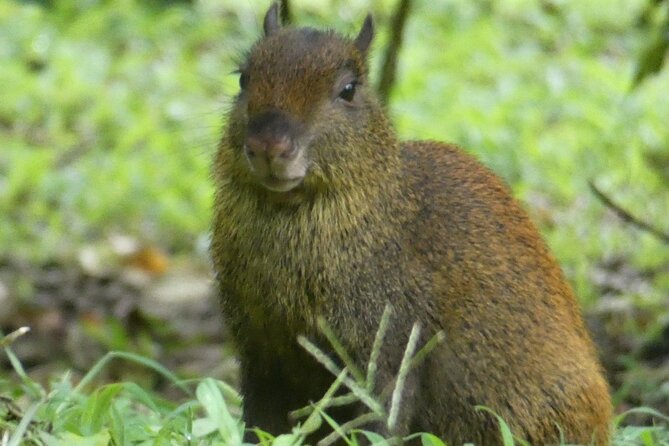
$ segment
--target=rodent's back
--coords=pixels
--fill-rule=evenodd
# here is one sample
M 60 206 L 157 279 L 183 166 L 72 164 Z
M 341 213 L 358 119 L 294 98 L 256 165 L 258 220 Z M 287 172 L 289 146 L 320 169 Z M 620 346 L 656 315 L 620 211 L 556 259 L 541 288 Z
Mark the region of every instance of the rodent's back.
M 555 434 L 555 423 L 570 427 L 573 440 L 587 441 L 596 425 L 598 444 L 607 444 L 611 407 L 607 385 L 602 376 L 595 350 L 584 326 L 576 299 L 561 270 L 526 213 L 512 196 L 506 185 L 492 172 L 456 146 L 427 141 L 413 141 L 402 144 L 405 186 L 417 202 L 415 218 L 407 227 L 407 248 L 412 250 L 417 274 L 434 278 L 434 304 L 440 316 L 439 327 L 445 332 L 447 348 L 436 353 L 432 363 L 432 389 L 457 389 L 461 394 L 447 396 L 451 419 L 443 433 L 445 437 L 472 441 L 472 425 L 461 421 L 484 417 L 474 412 L 471 405 L 463 405 L 463 393 L 471 401 L 487 401 L 491 408 L 510 422 L 514 432 L 532 443 Z M 482 432 L 476 444 L 488 444 Z M 426 404 L 426 420 L 434 415 L 428 410 L 432 402 Z M 419 428 L 440 424 L 434 420 Z

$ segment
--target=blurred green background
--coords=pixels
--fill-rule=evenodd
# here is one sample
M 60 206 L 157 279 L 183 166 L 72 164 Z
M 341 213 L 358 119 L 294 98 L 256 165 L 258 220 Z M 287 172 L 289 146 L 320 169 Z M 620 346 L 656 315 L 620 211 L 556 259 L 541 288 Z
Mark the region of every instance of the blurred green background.
M 669 225 L 669 68 L 650 75 L 632 89 L 639 63 L 666 20 L 669 5 L 645 0 L 435 0 L 414 2 L 401 49 L 397 80 L 388 105 L 400 135 L 407 139 L 436 139 L 459 143 L 505 179 L 538 224 L 581 299 L 599 341 L 620 403 L 662 405 L 669 394 L 669 375 L 664 368 L 663 330 L 669 318 L 669 251 L 667 243 L 620 220 L 592 194 L 587 185 L 589 179 L 627 210 L 667 232 Z M 259 34 L 268 2 L 219 0 L 167 1 L 96 0 L 23 2 L 8 0 L 0 1 L 0 268 L 0 291 L 18 310 L 31 304 L 45 269 L 75 264 L 91 276 L 86 249 L 96 247 L 96 264 L 116 261 L 99 254 L 113 237 L 121 236 L 154 249 L 161 267 L 147 267 L 150 281 L 162 281 L 177 266 L 207 271 L 207 245 L 212 203 L 211 162 L 230 101 L 237 91 L 236 62 Z M 374 13 L 378 30 L 371 61 L 373 77 L 377 76 L 395 0 L 294 0 L 291 4 L 297 24 L 333 28 L 353 35 L 369 10 Z M 127 336 L 125 323 L 102 331 L 101 340 Z M 17 320 L 10 314 L 0 324 L 6 332 Z M 126 349 L 147 344 L 120 343 Z M 155 346 L 143 352 L 160 356 Z

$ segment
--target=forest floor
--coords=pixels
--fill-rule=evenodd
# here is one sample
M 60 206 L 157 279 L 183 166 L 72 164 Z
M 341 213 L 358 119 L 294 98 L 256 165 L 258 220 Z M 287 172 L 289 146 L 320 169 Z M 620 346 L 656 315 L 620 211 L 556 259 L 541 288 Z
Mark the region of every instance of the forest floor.
M 58 263 L 30 264 L 6 259 L 0 262 L 0 327 L 5 334 L 24 326 L 30 327 L 30 332 L 13 343 L 13 350 L 33 380 L 45 383 L 69 369 L 75 379 L 82 376 L 108 351 L 129 351 L 154 359 L 182 378 L 214 377 L 235 386 L 239 383 L 233 347 L 228 342 L 209 265 L 204 259 L 171 258 L 158 248 L 139 245 L 129 237 L 116 236 L 95 247 L 82 248 L 76 258 Z M 611 385 L 618 413 L 641 405 L 669 413 L 668 389 L 663 384 L 669 375 L 669 345 L 662 333 L 651 342 L 641 343 L 620 328 L 649 316 L 621 296 L 649 287 L 652 278 L 622 261 L 610 262 L 592 267 L 593 282 L 604 297 L 585 312 L 585 318 L 596 342 Z M 151 370 L 119 364 L 107 368 L 100 378 L 101 382 L 133 381 L 167 395 L 173 389 Z M 11 365 L 5 356 L 0 356 L 0 373 L 10 372 Z M 628 420 L 634 423 L 649 423 L 652 419 L 645 415 L 635 415 Z M 20 295 L 31 296 L 25 299 L 15 298 Z

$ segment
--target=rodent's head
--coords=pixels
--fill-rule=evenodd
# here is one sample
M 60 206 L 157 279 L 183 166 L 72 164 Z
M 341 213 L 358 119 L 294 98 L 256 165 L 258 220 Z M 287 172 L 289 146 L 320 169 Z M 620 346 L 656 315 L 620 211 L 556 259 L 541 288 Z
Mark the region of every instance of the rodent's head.
M 320 31 L 309 28 L 283 28 L 280 23 L 278 2 L 266 14 L 264 21 L 264 36 L 251 49 L 239 68 L 240 89 L 230 116 L 227 138 L 228 144 L 221 150 L 234 150 L 237 170 L 245 170 L 242 179 L 275 193 L 284 193 L 297 190 L 313 190 L 353 183 L 354 173 L 347 172 L 348 168 L 358 162 L 374 162 L 384 158 L 380 146 L 388 143 L 388 136 L 392 135 L 380 106 L 367 82 L 367 52 L 373 36 L 373 21 L 369 15 L 355 39 L 348 39 L 332 31 Z

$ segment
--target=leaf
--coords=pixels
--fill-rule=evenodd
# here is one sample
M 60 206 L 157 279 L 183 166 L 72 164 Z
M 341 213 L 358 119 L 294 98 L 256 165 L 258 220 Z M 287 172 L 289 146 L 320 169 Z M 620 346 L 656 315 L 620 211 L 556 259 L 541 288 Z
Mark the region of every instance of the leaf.
M 216 381 L 210 378 L 206 378 L 197 386 L 196 393 L 197 400 L 201 403 L 207 414 L 206 418 L 195 421 L 193 425 L 194 431 L 197 427 L 198 432 L 211 432 L 212 422 L 219 432 L 226 445 L 234 446 L 242 444 L 243 424 L 233 417 L 229 411 L 222 394 L 221 390 Z
M 42 438 L 47 446 L 108 446 L 110 442 L 110 436 L 108 430 L 103 430 L 93 435 L 85 436 L 80 436 L 69 432 L 59 435 L 56 437 L 43 433 Z
M 640 438 L 642 441 L 644 446 L 654 446 L 655 442 L 653 438 L 653 434 L 652 430 L 646 430 L 641 433 Z
M 649 415 L 665 421 L 669 421 L 669 416 L 665 415 L 654 409 L 647 407 L 638 407 L 626 411 L 616 416 L 613 420 L 614 426 L 618 427 L 625 417 L 631 414 L 638 414 Z
M 192 429 L 192 433 L 196 438 L 200 438 L 208 435 L 217 430 L 218 426 L 217 421 L 208 417 L 204 418 L 197 419 L 193 421 Z
M 124 393 L 128 394 L 141 403 L 150 409 L 156 412 L 159 412 L 159 408 L 154 397 L 146 390 L 140 386 L 133 382 L 126 382 L 122 384 Z
M 484 411 L 489 413 L 493 415 L 498 421 L 501 435 L 502 435 L 502 442 L 504 446 L 515 446 L 513 435 L 509 427 L 504 420 L 500 416 L 490 409 L 484 406 L 476 406 L 475 409 L 479 411 Z
M 386 439 L 382 436 L 374 432 L 367 431 L 365 430 L 361 430 L 363 431 L 358 431 L 360 432 L 367 438 L 372 446 L 386 446 L 389 444 L 387 439 Z
M 124 446 L 129 444 L 129 440 L 126 431 L 126 427 L 125 420 L 123 416 L 122 411 L 116 406 L 118 404 L 112 403 L 109 414 L 110 416 L 110 420 L 111 430 L 110 434 L 112 438 L 115 445 Z
M 300 427 L 299 431 L 303 434 L 307 435 L 316 431 L 321 427 L 322 423 L 322 418 L 318 412 L 315 412 L 310 415 Z
M 37 411 L 39 407 L 43 405 L 43 402 L 37 402 L 30 406 L 26 411 L 21 420 L 19 424 L 10 438 L 6 446 L 17 446 L 21 444 L 21 441 L 27 430 Z
M 111 360 L 116 359 L 122 359 L 137 363 L 143 366 L 153 370 L 181 389 L 190 396 L 190 391 L 181 381 L 178 377 L 156 361 L 131 352 L 113 351 L 108 353 L 93 366 L 81 380 L 73 390 L 71 396 L 80 393 L 84 387 L 92 381 Z
M 427 433 L 422 433 L 420 437 L 421 438 L 421 442 L 423 446 L 446 446 L 445 444 L 440 438 L 433 434 Z
M 254 428 L 253 431 L 256 435 L 258 437 L 259 443 L 257 443 L 261 446 L 271 446 L 273 441 L 275 437 L 268 433 L 257 428 Z
M 113 398 L 123 389 L 123 385 L 118 383 L 105 386 L 94 393 L 88 400 L 84 408 L 80 422 L 82 434 L 90 435 L 101 430 L 103 425 L 106 420 Z
M 233 387 L 226 383 L 222 381 L 216 381 L 216 383 L 221 390 L 225 398 L 229 401 L 236 405 L 242 405 L 242 397 Z
M 43 387 L 39 384 L 31 379 L 26 373 L 21 362 L 10 347 L 4 347 L 5 354 L 6 354 L 14 370 L 19 376 L 23 382 L 30 395 L 36 399 L 41 399 L 45 395 L 45 391 Z
M 295 446 L 301 444 L 300 436 L 295 434 L 284 434 L 277 436 L 271 446 Z
M 147 273 L 155 275 L 161 275 L 167 270 L 169 262 L 168 258 L 164 251 L 154 246 L 143 246 L 135 252 L 128 256 L 125 260 L 128 265 L 141 270 Z
M 669 15 L 655 38 L 642 53 L 638 61 L 631 88 L 634 89 L 647 77 L 660 71 L 664 63 L 669 47 Z

